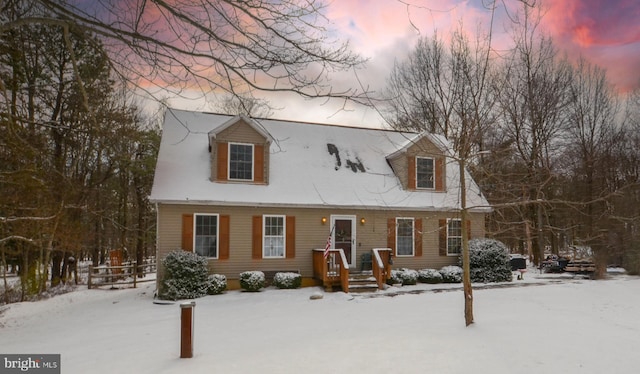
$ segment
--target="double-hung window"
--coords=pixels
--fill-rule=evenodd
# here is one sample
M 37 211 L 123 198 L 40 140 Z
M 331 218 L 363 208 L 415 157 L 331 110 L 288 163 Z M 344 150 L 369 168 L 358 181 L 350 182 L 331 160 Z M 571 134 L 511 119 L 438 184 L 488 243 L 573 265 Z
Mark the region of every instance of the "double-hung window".
M 416 157 L 416 188 L 433 189 L 434 187 L 434 159 L 430 158 Z
M 285 215 L 263 215 L 263 258 L 285 258 L 285 248 L 286 244 L 285 242 L 286 234 Z
M 230 143 L 229 148 L 229 180 L 242 180 L 249 181 L 253 180 L 254 146 L 253 144 Z
M 195 220 L 194 251 L 199 255 L 212 258 L 218 258 L 218 236 L 219 224 L 218 226 L 219 216 L 216 214 L 195 214 L 194 219 Z
M 414 230 L 414 218 L 396 218 L 396 242 L 397 256 L 413 256 L 414 254 L 415 233 Z
M 458 255 L 461 253 L 462 243 L 462 221 L 459 219 L 447 219 L 447 255 Z

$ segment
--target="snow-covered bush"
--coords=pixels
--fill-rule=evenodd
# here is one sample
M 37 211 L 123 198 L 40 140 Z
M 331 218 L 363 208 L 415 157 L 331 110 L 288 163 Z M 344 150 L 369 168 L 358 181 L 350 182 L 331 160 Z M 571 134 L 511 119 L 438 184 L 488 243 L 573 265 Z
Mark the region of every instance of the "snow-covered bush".
M 223 292 L 227 289 L 227 281 L 226 276 L 219 274 L 213 274 L 208 277 L 208 295 L 215 295 L 219 294 Z
M 508 249 L 502 242 L 492 239 L 481 238 L 477 239 L 473 239 L 469 241 L 470 268 L 470 278 L 472 282 L 480 282 L 484 283 L 495 282 L 505 282 L 512 281 L 512 275 L 509 252 Z
M 414 285 L 417 283 L 418 279 L 418 273 L 416 270 L 403 268 L 400 273 L 400 277 L 402 280 L 403 285 Z
M 418 272 L 415 270 L 404 268 L 399 269 L 391 271 L 391 284 L 414 285 L 417 283 L 418 277 Z
M 162 261 L 165 271 L 159 295 L 159 298 L 173 300 L 198 298 L 207 295 L 210 284 L 206 258 L 195 253 L 182 250 L 173 250 Z
M 392 285 L 396 284 L 400 284 L 401 285 L 403 281 L 402 280 L 401 275 L 400 277 L 401 270 L 392 269 L 391 272 L 390 277 L 387 281 L 387 284 Z
M 302 278 L 301 274 L 290 272 L 279 272 L 274 275 L 273 281 L 273 285 L 280 289 L 293 289 L 301 287 L 302 282 Z
M 446 266 L 440 269 L 440 273 L 442 277 L 443 283 L 458 283 L 462 282 L 462 275 L 463 271 L 461 267 L 452 265 L 450 266 Z
M 252 292 L 256 292 L 265 287 L 265 274 L 261 271 L 249 271 L 240 273 L 240 285 L 242 289 Z
M 438 270 L 434 269 L 423 269 L 418 271 L 418 281 L 422 283 L 434 284 L 441 283 L 443 282 L 443 278 L 441 274 Z

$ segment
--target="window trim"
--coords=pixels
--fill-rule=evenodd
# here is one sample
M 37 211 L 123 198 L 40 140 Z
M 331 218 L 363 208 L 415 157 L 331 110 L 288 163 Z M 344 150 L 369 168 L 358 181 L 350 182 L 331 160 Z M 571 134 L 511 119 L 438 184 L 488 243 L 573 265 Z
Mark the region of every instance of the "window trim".
M 227 180 L 231 181 L 252 182 L 255 180 L 255 144 L 250 143 L 232 142 L 228 142 L 227 153 Z M 232 178 L 231 176 L 232 170 L 231 165 L 232 161 L 231 156 L 231 150 L 234 145 L 237 146 L 250 146 L 252 154 L 251 157 L 251 178 L 249 179 Z
M 436 184 L 436 159 L 432 157 L 428 157 L 416 156 L 415 159 L 415 188 L 423 190 L 435 190 Z M 419 160 L 431 160 L 432 168 L 432 172 L 431 187 L 424 187 L 419 185 L 420 180 L 418 171 L 419 169 Z
M 396 217 L 396 221 L 395 244 L 395 255 L 398 257 L 416 257 L 416 247 L 415 242 L 416 238 L 415 225 L 415 217 Z M 412 234 L 411 239 L 411 254 L 399 254 L 399 250 L 398 239 L 399 238 L 398 231 L 399 226 L 400 228 L 399 221 L 402 220 L 411 220 L 411 229 L 412 227 L 411 234 Z
M 462 240 L 463 236 L 462 231 L 462 220 L 459 218 L 447 218 L 446 225 L 446 250 L 447 256 L 460 256 L 462 253 Z M 456 221 L 460 223 L 460 234 L 459 236 L 455 236 L 451 235 L 450 234 L 449 230 L 450 226 L 449 227 L 451 221 Z M 455 253 L 451 253 L 450 250 L 450 245 L 449 239 L 451 238 L 459 238 L 460 240 L 460 247 L 459 252 Z
M 220 256 L 220 214 L 216 213 L 193 213 L 193 235 L 192 252 L 197 254 L 197 248 L 196 244 L 198 235 L 197 232 L 197 216 L 212 216 L 216 217 L 216 256 L 205 256 L 206 258 L 211 259 L 218 259 Z
M 262 214 L 262 259 L 281 259 L 286 258 L 287 248 L 287 216 L 282 214 Z M 267 237 L 266 232 L 266 221 L 267 217 L 276 217 L 282 219 L 282 225 L 283 229 L 282 236 L 283 243 L 281 256 L 266 256 L 266 248 L 265 241 Z M 279 237 L 277 236 L 268 236 L 271 237 Z

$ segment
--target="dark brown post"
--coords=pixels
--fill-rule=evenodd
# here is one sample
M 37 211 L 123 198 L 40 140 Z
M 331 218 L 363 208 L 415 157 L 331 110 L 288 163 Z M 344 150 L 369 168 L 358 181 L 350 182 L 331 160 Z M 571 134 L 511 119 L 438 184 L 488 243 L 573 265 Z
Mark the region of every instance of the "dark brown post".
M 193 312 L 195 305 L 195 301 L 180 303 L 181 313 L 181 335 L 180 333 L 181 345 L 180 358 L 193 358 Z

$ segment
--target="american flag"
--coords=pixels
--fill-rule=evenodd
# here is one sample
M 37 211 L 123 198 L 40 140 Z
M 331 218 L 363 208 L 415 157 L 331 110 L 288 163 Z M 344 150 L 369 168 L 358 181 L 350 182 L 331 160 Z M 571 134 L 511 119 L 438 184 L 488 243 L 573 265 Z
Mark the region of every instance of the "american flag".
M 324 252 L 324 256 L 325 260 L 327 258 L 329 254 L 329 250 L 331 246 L 331 234 L 330 234 L 327 239 L 327 240 Z

